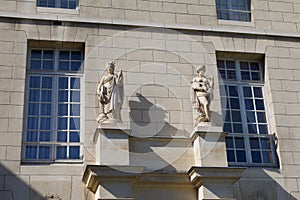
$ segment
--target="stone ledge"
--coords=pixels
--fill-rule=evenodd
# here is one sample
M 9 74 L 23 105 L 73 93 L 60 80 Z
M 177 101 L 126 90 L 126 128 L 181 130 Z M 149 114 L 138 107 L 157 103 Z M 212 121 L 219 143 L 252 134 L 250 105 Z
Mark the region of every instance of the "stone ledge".
M 83 175 L 82 181 L 87 185 L 85 186 L 89 189 L 94 193 L 96 192 L 99 185 L 102 180 L 112 180 L 112 179 L 116 180 L 123 179 L 121 180 L 128 179 L 134 179 L 138 176 L 143 172 L 145 167 L 143 166 L 114 166 L 94 165 L 87 165 Z
M 246 168 L 234 167 L 199 167 L 193 166 L 188 172 L 190 179 L 190 181 L 192 181 L 196 187 L 199 187 L 205 183 L 210 182 L 214 183 L 212 182 L 218 183 L 216 182 L 224 183 L 226 182 L 232 184 L 235 182 L 241 177 L 242 173 Z
M 278 32 L 277 31 L 259 30 L 254 29 L 251 27 L 231 27 L 219 25 L 217 26 L 193 25 L 185 24 L 175 24 L 161 23 L 141 21 L 127 20 L 114 19 L 100 18 L 84 17 L 76 16 L 67 16 L 59 14 L 32 14 L 12 12 L 0 12 L 0 18 L 15 18 L 20 19 L 39 20 L 60 21 L 64 22 L 87 23 L 118 25 L 136 26 L 145 27 L 154 27 L 158 28 L 159 27 L 163 28 L 176 29 L 188 30 L 205 31 L 213 32 L 232 33 L 268 36 L 283 37 L 287 37 L 300 38 L 300 33 Z

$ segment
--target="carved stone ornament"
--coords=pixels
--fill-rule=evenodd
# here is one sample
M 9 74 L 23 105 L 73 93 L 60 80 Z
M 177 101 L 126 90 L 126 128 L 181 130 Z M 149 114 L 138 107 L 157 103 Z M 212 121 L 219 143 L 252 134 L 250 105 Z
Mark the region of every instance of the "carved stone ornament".
M 123 74 L 121 69 L 118 75 L 114 73 L 115 69 L 115 62 L 110 62 L 112 63 L 108 63 L 105 71 L 100 80 L 100 81 L 97 86 L 97 90 L 96 92 L 100 111 L 98 116 L 96 120 L 97 120 L 98 123 L 111 122 L 120 122 L 121 118 L 120 113 L 123 101 L 124 94 L 123 83 Z
M 202 122 L 210 122 L 211 118 L 210 117 L 210 105 L 212 97 L 213 87 L 213 77 L 207 77 L 205 74 L 206 70 L 206 66 L 204 64 L 202 67 L 198 67 L 196 71 L 198 75 L 198 76 L 194 78 L 191 82 L 191 88 L 190 95 L 193 107 L 193 111 L 194 125 L 195 126 Z

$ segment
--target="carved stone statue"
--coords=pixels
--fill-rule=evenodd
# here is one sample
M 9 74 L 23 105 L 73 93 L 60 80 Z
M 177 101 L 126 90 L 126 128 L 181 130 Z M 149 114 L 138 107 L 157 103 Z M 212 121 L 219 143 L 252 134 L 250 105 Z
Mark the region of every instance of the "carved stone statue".
M 121 121 L 120 112 L 123 101 L 123 78 L 122 69 L 117 76 L 114 72 L 115 68 L 115 62 L 110 62 L 112 63 L 108 63 L 106 68 L 105 73 L 101 78 L 99 83 L 97 87 L 97 95 L 99 104 L 100 112 L 97 118 L 98 123 L 101 123 L 107 121 Z
M 210 109 L 209 107 L 211 102 L 213 87 L 213 79 L 214 78 L 205 76 L 204 74 L 206 70 L 206 66 L 204 64 L 202 67 L 198 67 L 196 71 L 198 75 L 198 76 L 193 79 L 191 83 L 191 97 L 193 108 L 194 120 L 194 124 L 195 126 L 202 122 L 209 122 L 210 120 Z

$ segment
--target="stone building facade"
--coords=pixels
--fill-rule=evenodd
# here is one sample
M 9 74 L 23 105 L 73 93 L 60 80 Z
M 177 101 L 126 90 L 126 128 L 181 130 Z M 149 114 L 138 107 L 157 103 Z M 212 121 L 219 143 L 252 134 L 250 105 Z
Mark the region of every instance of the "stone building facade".
M 0 0 L 0 199 L 10 200 L 57 199 L 192 199 L 300 199 L 300 134 L 300 66 L 300 2 L 296 0 L 103 0 L 36 0 Z M 96 119 L 99 112 L 96 90 L 100 78 L 105 72 L 106 62 L 116 62 L 116 72 L 123 71 L 124 96 L 121 114 L 122 122 L 114 125 L 97 123 Z M 211 122 L 194 126 L 193 107 L 190 96 L 191 82 L 196 75 L 196 68 L 206 65 L 206 74 L 214 78 L 214 88 L 210 106 Z

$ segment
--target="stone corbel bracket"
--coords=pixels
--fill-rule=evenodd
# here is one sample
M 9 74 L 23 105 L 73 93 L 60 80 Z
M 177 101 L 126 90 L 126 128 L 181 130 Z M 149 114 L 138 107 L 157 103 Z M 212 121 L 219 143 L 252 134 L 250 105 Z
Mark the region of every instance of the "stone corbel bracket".
M 193 166 L 188 172 L 190 180 L 198 190 L 199 199 L 233 199 L 232 185 L 241 177 L 243 172 L 246 168 L 230 167 L 197 167 Z
M 131 182 L 135 180 L 143 172 L 145 167 L 143 166 L 114 166 L 94 165 L 87 165 L 82 179 L 88 189 L 94 193 L 96 193 L 98 188 L 101 183 L 101 182 L 109 180 L 127 180 Z

